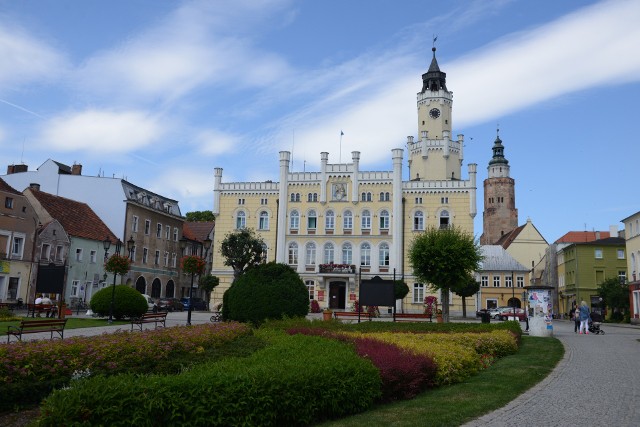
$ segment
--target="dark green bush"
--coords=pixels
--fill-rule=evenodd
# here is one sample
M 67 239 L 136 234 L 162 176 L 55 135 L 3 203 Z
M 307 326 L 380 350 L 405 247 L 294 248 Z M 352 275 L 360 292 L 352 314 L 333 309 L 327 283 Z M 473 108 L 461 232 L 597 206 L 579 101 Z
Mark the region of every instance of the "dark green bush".
M 115 285 L 115 292 L 113 314 L 114 318 L 119 320 L 128 317 L 138 317 L 148 311 L 148 304 L 144 297 L 135 289 L 125 285 Z M 91 310 L 100 316 L 108 316 L 109 314 L 112 295 L 112 285 L 102 289 L 93 295 L 90 302 Z
M 99 377 L 86 379 L 73 383 L 71 389 L 55 391 L 43 404 L 41 426 L 59 425 L 61 419 L 66 425 L 153 426 L 161 425 L 218 426 L 244 425 L 261 426 L 288 426 L 305 425 L 367 410 L 379 398 L 381 381 L 378 372 L 370 361 L 358 357 L 351 346 L 324 338 L 299 335 L 287 336 L 280 332 L 262 331 L 271 344 L 243 359 L 229 358 L 220 362 L 200 365 L 182 374 L 174 376 L 139 376 L 127 374 L 109 378 Z
M 290 266 L 271 262 L 254 267 L 238 278 L 225 293 L 223 301 L 223 317 L 228 320 L 234 320 L 242 322 L 250 322 L 258 326 L 267 319 L 281 319 L 285 317 L 302 317 L 307 315 L 309 310 L 309 292 L 300 277 Z

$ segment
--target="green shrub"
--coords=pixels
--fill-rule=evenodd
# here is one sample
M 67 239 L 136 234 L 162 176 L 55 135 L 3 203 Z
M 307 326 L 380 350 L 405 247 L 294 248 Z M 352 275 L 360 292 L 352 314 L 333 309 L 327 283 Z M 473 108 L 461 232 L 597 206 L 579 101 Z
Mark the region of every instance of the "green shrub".
M 125 285 L 116 285 L 115 288 L 113 312 L 113 317 L 119 320 L 128 317 L 138 317 L 148 311 L 148 304 L 144 297 L 135 289 Z M 100 316 L 107 316 L 109 315 L 113 289 L 111 286 L 102 289 L 93 295 L 90 302 L 91 310 Z
M 254 267 L 235 280 L 223 297 L 223 315 L 225 319 L 243 322 L 250 322 L 258 326 L 267 319 L 280 319 L 284 317 L 301 317 L 306 316 L 309 310 L 309 292 L 300 277 L 290 266 L 271 262 Z
M 99 377 L 76 381 L 69 390 L 57 390 L 43 403 L 41 426 L 59 425 L 61 419 L 68 425 L 152 426 L 161 425 L 219 426 L 240 425 L 306 425 L 363 411 L 371 407 L 380 396 L 380 378 L 376 369 L 369 361 L 359 358 L 351 346 L 323 338 L 298 335 L 287 336 L 281 332 L 260 331 L 271 344 L 244 359 L 230 358 L 219 362 L 200 365 L 177 376 L 138 376 L 127 374 L 109 378 Z

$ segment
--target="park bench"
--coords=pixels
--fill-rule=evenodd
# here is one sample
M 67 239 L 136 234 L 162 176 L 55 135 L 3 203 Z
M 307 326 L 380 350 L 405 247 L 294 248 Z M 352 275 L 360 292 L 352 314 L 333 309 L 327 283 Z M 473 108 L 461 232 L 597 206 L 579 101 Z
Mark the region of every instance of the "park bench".
M 354 320 L 358 320 L 358 316 L 360 316 L 360 319 L 366 319 L 370 321 L 371 321 L 371 317 L 369 313 L 367 312 L 363 312 L 357 313 L 359 312 L 343 311 L 334 311 L 334 318 L 337 319 Z
M 432 317 L 425 313 L 395 313 L 394 316 L 394 321 L 409 321 L 407 322 L 416 321 L 423 321 L 430 320 L 431 322 Z
M 36 317 L 36 312 L 38 317 L 44 312 L 48 317 L 50 313 L 55 313 L 57 309 L 54 304 L 27 304 L 27 317 Z
M 166 322 L 167 312 L 160 312 L 156 313 L 150 312 L 144 314 L 141 316 L 136 318 L 132 318 L 131 322 L 132 326 L 132 332 L 134 327 L 134 326 L 138 326 L 142 332 L 143 328 L 143 324 L 148 323 L 154 323 L 157 330 L 158 324 L 162 324 L 162 327 L 166 327 Z
M 63 339 L 63 334 L 67 319 L 46 319 L 42 320 L 21 320 L 19 326 L 8 326 L 7 335 L 7 343 L 10 343 L 11 336 L 15 336 L 20 342 L 23 334 L 46 332 L 50 332 L 52 340 L 54 337 L 54 332 L 60 336 L 60 339 Z

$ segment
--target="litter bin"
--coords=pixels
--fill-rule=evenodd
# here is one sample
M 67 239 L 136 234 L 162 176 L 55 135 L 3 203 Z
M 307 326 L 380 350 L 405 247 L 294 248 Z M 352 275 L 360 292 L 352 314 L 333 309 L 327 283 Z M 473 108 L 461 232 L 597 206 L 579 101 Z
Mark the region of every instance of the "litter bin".
M 491 317 L 489 312 L 482 312 L 481 315 L 481 323 L 490 323 L 490 319 Z

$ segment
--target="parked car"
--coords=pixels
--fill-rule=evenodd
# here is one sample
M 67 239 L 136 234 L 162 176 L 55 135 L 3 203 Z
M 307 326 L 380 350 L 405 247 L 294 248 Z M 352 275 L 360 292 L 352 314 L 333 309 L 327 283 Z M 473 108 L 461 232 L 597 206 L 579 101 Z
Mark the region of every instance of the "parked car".
M 157 312 L 158 310 L 158 306 L 156 302 L 148 295 L 144 294 L 141 295 L 146 299 L 148 306 L 148 311 Z
M 207 310 L 207 304 L 205 300 L 201 298 L 197 297 L 193 297 L 192 299 L 193 303 L 192 310 Z M 179 301 L 183 304 L 185 310 L 189 310 L 189 298 L 183 298 Z
M 177 298 L 162 298 L 158 300 L 158 310 L 161 311 L 173 312 L 174 311 L 183 311 L 184 307 L 183 303 Z
M 485 313 L 487 313 L 491 310 L 489 309 L 481 309 L 476 311 L 476 317 L 483 317 L 481 316 Z
M 514 314 L 514 309 L 515 311 L 515 315 L 518 319 L 520 321 L 524 321 L 527 315 L 526 311 L 524 309 L 520 308 L 508 308 L 510 309 L 503 310 L 500 314 L 499 320 L 506 320 L 513 316 Z
M 500 307 L 496 308 L 493 308 L 489 310 L 489 311 L 491 318 L 496 319 L 496 320 L 500 319 L 500 316 L 503 311 L 512 308 L 510 307 Z

